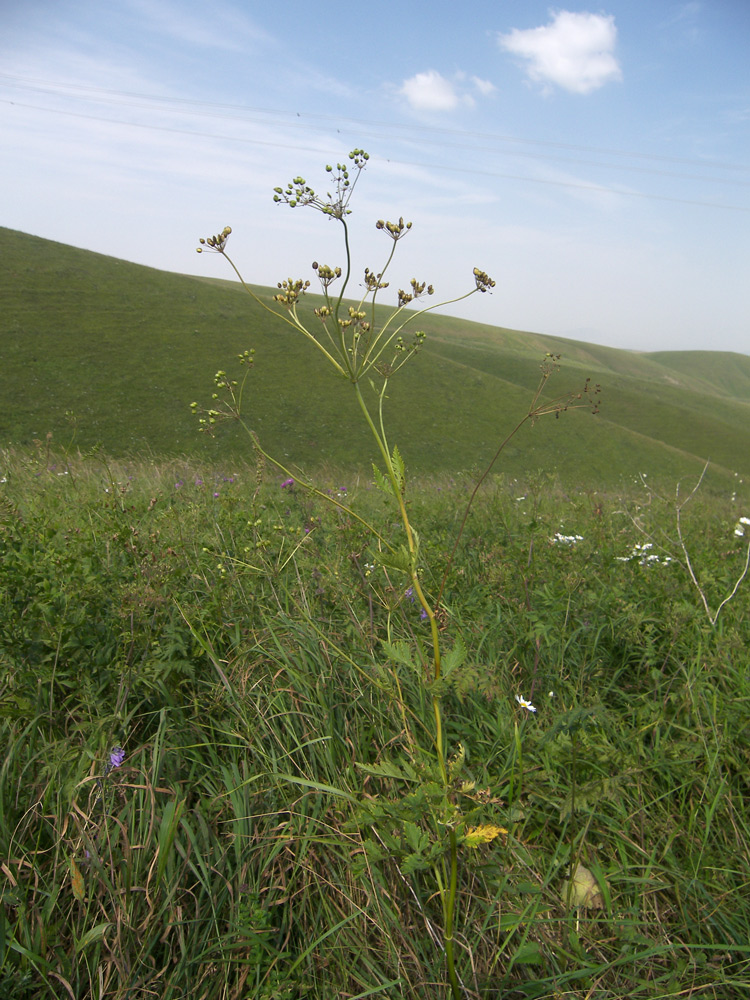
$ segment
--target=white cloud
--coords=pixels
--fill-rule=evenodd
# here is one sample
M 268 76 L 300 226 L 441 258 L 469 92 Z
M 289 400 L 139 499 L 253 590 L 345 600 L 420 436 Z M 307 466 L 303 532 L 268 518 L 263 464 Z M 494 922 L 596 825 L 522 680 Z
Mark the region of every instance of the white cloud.
M 451 111 L 460 106 L 474 107 L 474 93 L 484 98 L 490 95 L 497 89 L 490 81 L 474 76 L 468 77 L 464 72 L 458 71 L 449 79 L 432 69 L 417 74 L 405 80 L 398 90 L 398 94 L 404 98 L 413 110 L 438 112 Z
M 488 96 L 496 90 L 495 86 L 490 81 L 484 80 L 475 76 L 471 76 L 471 81 L 482 96 Z
M 433 111 L 448 111 L 453 110 L 462 102 L 458 94 L 455 85 L 435 70 L 429 70 L 418 74 L 404 81 L 400 91 L 412 108 L 416 110 Z
M 514 29 L 506 34 L 499 34 L 498 41 L 501 48 L 528 61 L 527 74 L 532 80 L 546 84 L 554 84 L 573 93 L 586 94 L 622 77 L 620 66 L 614 54 L 617 32 L 613 15 L 595 14 L 584 12 L 559 11 L 552 14 L 552 19 L 548 24 L 528 30 Z

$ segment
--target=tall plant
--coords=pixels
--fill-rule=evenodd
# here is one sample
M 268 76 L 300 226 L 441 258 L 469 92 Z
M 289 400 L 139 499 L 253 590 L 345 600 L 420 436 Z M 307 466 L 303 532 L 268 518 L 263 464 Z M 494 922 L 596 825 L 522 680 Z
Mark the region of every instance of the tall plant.
M 392 661 L 414 671 L 420 677 L 430 714 L 420 721 L 419 731 L 429 733 L 429 745 L 422 748 L 414 737 L 411 760 L 360 766 L 363 772 L 405 783 L 420 790 L 395 800 L 373 799 L 363 802 L 358 820 L 373 832 L 366 841 L 370 858 L 395 857 L 405 878 L 419 871 L 432 871 L 442 912 L 441 941 L 453 1000 L 463 996 L 454 950 L 459 858 L 461 848 L 474 848 L 506 832 L 494 822 L 471 824 L 459 805 L 460 792 L 471 793 L 470 784 L 459 781 L 464 756 L 460 744 L 450 753 L 445 739 L 444 697 L 457 678 L 467 653 L 460 636 L 451 645 L 443 628 L 440 601 L 456 549 L 452 553 L 438 593 L 431 598 L 425 589 L 426 568 L 418 531 L 412 521 L 407 500 L 408 485 L 404 460 L 397 444 L 390 442 L 384 413 L 389 383 L 423 346 L 426 333 L 415 328 L 419 318 L 432 309 L 490 291 L 496 284 L 481 268 L 473 268 L 471 288 L 460 296 L 433 304 L 423 304 L 434 295 L 433 285 L 415 278 L 397 292 L 395 307 L 379 307 L 399 242 L 411 231 L 412 222 L 378 220 L 375 227 L 391 243 L 381 270 L 364 269 L 363 293 L 357 302 L 344 298 L 353 276 L 348 219 L 352 197 L 370 155 L 357 148 L 348 154 L 348 162 L 326 167 L 333 193 L 319 194 L 301 176 L 274 190 L 274 201 L 295 208 L 311 208 L 340 224 L 344 249 L 343 267 L 314 262 L 312 267 L 323 291 L 323 304 L 314 310 L 315 324 L 309 324 L 300 313 L 300 302 L 312 281 L 288 278 L 280 282 L 272 304 L 266 303 L 248 286 L 226 250 L 231 227 L 201 241 L 197 252 L 214 251 L 225 258 L 256 303 L 282 319 L 324 357 L 336 375 L 348 381 L 380 456 L 380 465 L 373 467 L 375 483 L 397 509 L 403 534 L 389 536 L 365 520 L 342 499 L 323 493 L 266 452 L 243 415 L 244 384 L 253 365 L 253 352 L 246 351 L 238 357 L 246 372 L 241 381 L 230 378 L 224 370 L 217 372 L 212 406 L 205 408 L 192 404 L 203 429 L 210 433 L 224 419 L 239 419 L 250 435 L 257 453 L 302 486 L 352 514 L 371 532 L 374 558 L 390 572 L 402 574 L 407 591 L 419 602 L 429 637 L 427 641 L 383 643 L 383 653 Z M 539 383 L 527 410 L 501 442 L 470 497 L 455 542 L 457 546 L 476 493 L 507 443 L 527 421 L 582 405 L 596 410 L 597 387 L 587 383 L 579 390 L 551 400 L 542 397 L 549 378 L 558 366 L 559 356 L 548 354 L 542 363 Z

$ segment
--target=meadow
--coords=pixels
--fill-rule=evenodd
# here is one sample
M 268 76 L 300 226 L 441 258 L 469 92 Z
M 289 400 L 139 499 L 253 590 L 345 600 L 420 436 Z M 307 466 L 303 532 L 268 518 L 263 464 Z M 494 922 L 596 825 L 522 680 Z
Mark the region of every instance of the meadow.
M 247 439 L 238 428 L 227 427 L 220 438 L 210 444 L 197 434 L 189 403 L 203 400 L 213 372 L 224 368 L 233 376 L 239 351 L 256 350 L 250 418 L 269 453 L 309 469 L 331 464 L 369 474 L 378 455 L 346 383 L 331 373 L 322 357 L 243 291 L 238 281 L 192 277 L 160 271 L 0 228 L 8 266 L 0 270 L 0 353 L 3 370 L 3 406 L 0 410 L 0 444 L 29 446 L 51 433 L 56 447 L 87 451 L 99 444 L 112 457 L 149 453 L 157 457 L 187 455 L 201 462 L 240 460 L 247 455 Z M 515 424 L 538 380 L 540 360 L 549 352 L 562 355 L 563 368 L 554 390 L 559 393 L 589 378 L 602 385 L 605 404 L 595 422 L 585 413 L 567 413 L 564 452 L 556 435 L 523 430 L 503 454 L 503 469 L 513 476 L 544 468 L 572 486 L 620 488 L 642 472 L 671 481 L 697 476 L 706 458 L 729 489 L 734 471 L 750 480 L 750 356 L 706 351 L 643 354 L 428 314 L 419 321 L 427 337 L 420 352 L 389 386 L 388 418 L 391 434 L 408 452 L 410 473 L 433 475 L 484 467 L 494 452 L 499 434 Z M 323 299 L 314 286 L 299 304 L 300 315 L 309 323 Z M 252 268 L 253 243 L 240 231 L 233 237 Z M 289 262 L 293 274 L 314 275 L 307 260 Z M 264 302 L 271 304 L 274 290 L 251 287 Z M 502 317 L 502 281 L 492 293 Z M 206 274 L 219 270 L 206 262 Z
M 361 300 L 352 302 L 349 202 L 369 155 L 354 149 L 345 163 L 325 168 L 334 194 L 317 195 L 301 177 L 273 190 L 275 202 L 316 210 L 342 227 L 344 268 L 314 263 L 317 297 L 304 279 L 284 279 L 274 292 L 245 284 L 226 248 L 232 229 L 199 240 L 198 251 L 221 254 L 239 283 L 172 276 L 15 233 L 0 328 L 9 398 L 0 416 L 0 727 L 6 752 L 0 771 L 0 1000 L 172 1000 L 501 999 L 744 997 L 750 985 L 748 587 L 750 563 L 750 357 L 710 354 L 643 355 L 462 322 L 431 313 L 432 286 L 412 278 L 385 307 L 386 273 L 412 223 L 378 220 L 383 270 L 364 270 Z M 476 266 L 452 302 L 494 290 L 497 282 Z
M 0 721 L 4 753 L 0 782 L 3 889 L 0 994 L 3 998 L 93 997 L 142 998 L 434 998 L 447 993 L 440 910 L 419 815 L 434 808 L 415 748 L 422 734 L 427 691 L 399 651 L 429 644 L 429 630 L 400 574 L 378 563 L 363 523 L 262 466 L 68 456 L 40 446 L 3 452 L 0 503 Z M 564 487 L 539 473 L 523 480 L 495 474 L 478 496 L 442 595 L 442 629 L 466 650 L 460 670 L 441 693 L 451 764 L 451 799 L 475 829 L 495 825 L 492 841 L 460 845 L 455 962 L 466 997 L 744 997 L 750 985 L 748 591 L 726 604 L 712 627 L 675 546 L 674 508 L 633 483 L 627 495 Z M 750 512 L 748 488 L 737 481 L 732 493 L 704 485 L 683 512 L 682 538 L 713 610 L 742 570 L 749 532 L 739 519 Z M 432 570 L 424 589 L 436 594 L 471 483 L 467 477 L 437 476 L 416 481 L 407 495 Z M 322 469 L 320 491 L 353 506 L 376 527 L 394 520 L 388 500 L 367 478 Z M 592 880 L 573 899 L 565 877 L 570 867 Z

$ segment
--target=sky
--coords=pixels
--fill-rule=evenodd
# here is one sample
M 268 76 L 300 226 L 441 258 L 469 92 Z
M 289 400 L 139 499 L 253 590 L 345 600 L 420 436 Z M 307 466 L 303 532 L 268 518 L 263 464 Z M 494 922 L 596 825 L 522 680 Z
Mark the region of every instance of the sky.
M 465 6 L 400 0 L 326 5 L 228 0 L 0 0 L 0 225 L 164 270 L 232 278 L 219 256 L 195 253 L 198 239 L 232 226 L 230 252 L 248 282 L 270 286 L 287 277 L 314 278 L 310 263 L 344 264 L 340 225 L 312 211 L 272 203 L 273 188 L 301 175 L 316 190 L 326 191 L 326 166 L 345 160 L 350 149 L 364 148 L 371 156 L 352 199 L 350 225 L 355 276 L 382 268 L 391 244 L 375 227 L 377 219 L 412 221 L 390 271 L 393 291 L 415 278 L 434 284 L 437 299 L 451 299 L 472 287 L 474 266 L 490 274 L 497 287 L 445 310 L 466 319 L 634 350 L 721 350 L 750 354 L 750 0 L 603 0 L 604 4 L 553 6 L 533 0 L 474 0 Z

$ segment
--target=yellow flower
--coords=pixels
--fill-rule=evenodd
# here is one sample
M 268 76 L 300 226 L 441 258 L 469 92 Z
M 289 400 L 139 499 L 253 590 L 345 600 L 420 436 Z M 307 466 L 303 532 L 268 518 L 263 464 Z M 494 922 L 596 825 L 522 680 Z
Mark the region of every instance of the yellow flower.
M 506 835 L 508 833 L 507 829 L 491 824 L 486 824 L 467 829 L 464 839 L 464 844 L 469 847 L 475 848 L 481 844 L 490 842 L 496 838 L 500 834 Z

